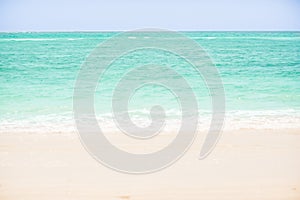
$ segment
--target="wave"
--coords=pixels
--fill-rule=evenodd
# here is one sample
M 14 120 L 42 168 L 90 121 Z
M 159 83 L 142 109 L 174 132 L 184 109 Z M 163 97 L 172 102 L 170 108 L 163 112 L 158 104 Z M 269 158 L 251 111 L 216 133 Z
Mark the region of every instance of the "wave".
M 230 111 L 226 113 L 225 122 L 223 128 L 225 131 L 232 130 L 249 129 L 258 130 L 262 130 L 266 129 L 270 130 L 283 129 L 300 129 L 300 111 L 292 110 L 269 110 L 265 111 Z M 37 116 L 25 119 L 8 119 L 8 118 L 0 120 L 0 133 L 5 133 L 18 132 L 22 133 L 26 132 L 35 133 L 68 133 L 77 132 L 75 122 L 72 116 L 51 115 L 49 116 L 44 116 Z M 97 116 L 98 123 L 104 132 L 114 132 L 119 131 L 119 129 L 115 122 L 112 113 L 108 113 Z M 168 117 L 172 112 L 172 116 L 167 118 L 164 131 L 170 132 L 178 130 L 181 123 L 180 112 L 173 110 L 166 112 Z M 131 111 L 130 115 L 133 122 L 138 126 L 143 127 L 147 127 L 151 122 L 148 111 L 144 110 Z M 211 120 L 211 111 L 199 111 L 198 126 L 200 130 L 208 130 Z
M 219 36 L 211 37 L 207 37 L 203 36 L 205 37 L 190 37 L 193 39 L 202 39 L 206 40 L 219 39 L 232 39 L 237 40 L 246 39 L 263 40 L 279 40 L 277 41 L 284 40 L 300 40 L 300 37 L 265 37 L 263 36 L 259 37 L 255 37 L 247 36 L 246 37 L 240 36 Z
M 87 38 L 0 38 L 0 41 L 50 41 L 65 40 L 71 41 L 76 40 L 82 40 Z

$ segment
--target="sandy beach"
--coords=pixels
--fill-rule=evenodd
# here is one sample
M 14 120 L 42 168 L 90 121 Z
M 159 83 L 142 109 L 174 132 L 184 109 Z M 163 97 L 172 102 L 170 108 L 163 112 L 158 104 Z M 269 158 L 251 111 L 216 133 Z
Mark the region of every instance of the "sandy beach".
M 37 1 L 0 0 L 0 200 L 300 200 L 300 13 L 300 0 L 190 1 L 63 1 L 52 0 Z
M 198 160 L 199 153 L 205 134 L 200 133 L 189 151 L 178 161 L 170 167 L 156 173 L 141 175 L 132 175 L 116 172 L 100 164 L 87 153 L 81 144 L 77 134 L 29 133 L 0 133 L 0 200 L 6 200 L 23 199 L 27 200 L 44 199 L 115 199 L 200 199 L 268 199 L 293 200 L 300 199 L 300 129 L 294 130 L 253 130 L 225 131 L 213 153 L 203 160 Z M 139 149 L 138 143 L 126 144 L 126 149 L 131 150 Z M 118 141 L 122 144 L 122 139 L 115 136 Z

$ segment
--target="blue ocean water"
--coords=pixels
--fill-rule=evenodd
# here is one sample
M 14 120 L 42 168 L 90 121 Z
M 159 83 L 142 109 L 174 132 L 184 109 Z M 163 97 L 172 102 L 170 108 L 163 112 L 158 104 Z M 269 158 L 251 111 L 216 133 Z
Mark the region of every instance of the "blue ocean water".
M 282 126 L 296 126 L 300 119 L 300 32 L 183 32 L 183 34 L 199 43 L 212 59 L 220 73 L 225 88 L 227 120 L 232 118 L 236 123 L 243 117 L 245 124 L 256 126 L 257 123 L 271 127 L 279 121 Z M 45 129 L 45 123 L 52 121 L 63 124 L 67 122 L 71 124 L 73 111 L 73 94 L 75 81 L 81 66 L 91 51 L 100 43 L 114 36 L 116 32 L 81 32 L 53 33 L 0 33 L 0 115 L 1 133 L 9 129 L 37 127 L 41 126 Z M 179 110 L 177 99 L 161 87 L 144 87 L 133 96 L 129 107 L 135 117 L 140 118 L 147 117 L 152 104 L 160 104 L 166 109 L 168 116 L 176 118 Z M 161 52 L 157 51 L 140 51 L 127 56 L 132 59 L 136 56 L 142 58 L 136 64 L 141 65 L 152 59 L 162 59 L 169 58 L 166 63 L 178 69 L 188 81 L 195 92 L 203 117 L 210 114 L 210 97 L 203 80 L 199 79 L 185 63 L 169 55 L 160 58 Z M 129 66 L 120 59 L 115 62 L 102 80 L 101 87 L 97 88 L 95 96 L 95 107 L 98 117 L 109 116 L 111 112 L 110 101 L 111 94 L 118 79 Z M 50 128 L 59 129 L 55 126 L 49 124 Z M 162 77 L 168 79 L 177 77 Z

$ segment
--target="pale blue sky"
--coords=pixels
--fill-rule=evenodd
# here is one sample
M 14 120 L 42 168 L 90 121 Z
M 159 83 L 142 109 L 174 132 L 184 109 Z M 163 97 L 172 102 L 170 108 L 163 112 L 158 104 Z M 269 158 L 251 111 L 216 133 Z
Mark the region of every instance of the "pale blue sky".
M 150 27 L 155 28 L 164 28 L 174 30 L 300 30 L 300 0 L 209 0 L 205 1 L 197 0 L 129 0 L 113 0 L 99 1 L 93 0 L 89 1 L 79 0 L 68 1 L 60 0 L 30 0 L 26 1 L 18 0 L 0 0 L 0 31 L 86 31 L 109 30 L 127 30 Z

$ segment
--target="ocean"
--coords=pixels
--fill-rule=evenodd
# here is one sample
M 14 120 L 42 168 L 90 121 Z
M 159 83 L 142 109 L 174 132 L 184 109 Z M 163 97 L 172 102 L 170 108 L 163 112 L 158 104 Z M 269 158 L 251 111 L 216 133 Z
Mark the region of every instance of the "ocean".
M 73 95 L 75 82 L 80 68 L 91 51 L 101 43 L 119 33 L 113 32 L 53 32 L 49 33 L 28 32 L 24 33 L 0 33 L 0 133 L 19 132 L 71 132 L 75 130 L 73 115 Z M 199 43 L 211 58 L 218 70 L 222 79 L 226 98 L 226 116 L 224 129 L 257 129 L 300 128 L 300 32 L 180 32 L 185 36 Z M 145 86 L 132 96 L 129 106 L 130 114 L 134 122 L 142 126 L 149 124 L 149 110 L 153 104 L 163 106 L 167 116 L 170 120 L 169 127 L 178 125 L 181 113 L 177 98 L 168 91 L 160 87 L 152 86 Z M 208 127 L 211 115 L 211 102 L 210 95 L 202 79 L 195 75 L 193 71 L 184 63 L 166 54 L 164 59 L 160 58 L 161 52 L 153 51 L 139 51 L 132 54 L 130 58 L 137 56 L 141 58 L 134 64 L 142 65 L 149 62 L 154 58 L 163 60 L 169 65 L 177 69 L 186 79 L 195 93 L 199 107 L 199 126 L 204 129 Z M 101 81 L 95 92 L 95 108 L 99 124 L 105 127 L 113 127 L 111 99 L 115 84 L 125 71 L 132 66 L 120 59 L 113 64 Z M 167 76 L 163 79 L 171 79 L 177 77 Z

